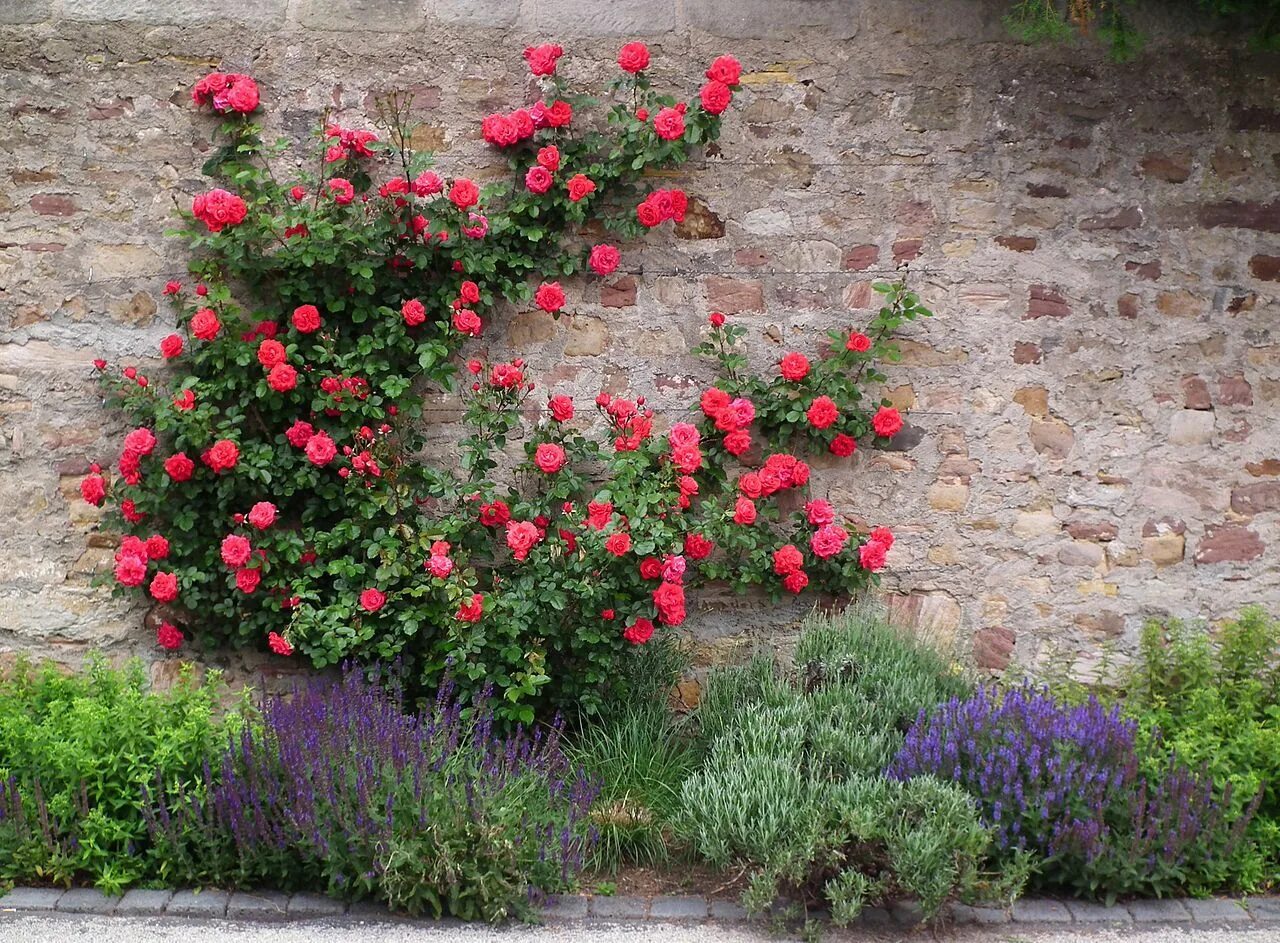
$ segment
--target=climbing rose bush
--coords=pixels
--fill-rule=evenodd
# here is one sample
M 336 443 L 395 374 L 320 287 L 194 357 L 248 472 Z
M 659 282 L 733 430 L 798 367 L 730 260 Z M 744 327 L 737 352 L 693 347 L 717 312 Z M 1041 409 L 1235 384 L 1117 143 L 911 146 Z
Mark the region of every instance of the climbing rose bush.
M 395 95 L 380 102 L 378 131 L 328 124 L 317 133 L 314 161 L 297 160 L 290 141 L 263 142 L 258 88 L 248 76 L 214 73 L 195 85 L 194 103 L 220 116 L 220 146 L 204 167 L 216 185 L 195 196 L 180 235 L 191 246 L 191 280 L 165 286 L 181 329 L 160 343 L 165 376 L 149 378 L 136 366 L 95 363 L 110 401 L 135 424 L 112 470 L 95 464 L 83 483 L 84 499 L 113 508 L 107 523 L 123 534 L 111 578 L 122 592 L 142 593 L 161 609 L 160 647 L 241 645 L 323 665 L 395 661 L 411 684 L 433 689 L 448 674 L 466 695 L 493 684 L 506 718 L 527 721 L 541 708 L 598 709 L 628 651 L 685 622 L 691 590 L 709 578 L 783 595 L 814 589 L 842 597 L 875 582 L 894 538 L 884 526 L 862 533 L 822 500 L 805 501 L 812 450 L 847 458 L 862 440 L 894 436 L 902 418 L 864 391 L 884 379 L 874 364 L 894 355 L 891 334 L 903 321 L 928 313 L 903 285 L 880 286 L 885 304 L 871 322 L 832 332 L 829 350 L 787 353 L 771 376 L 752 375 L 740 347 L 745 329 L 712 312 L 701 349 L 720 375 L 684 416 L 658 418 L 642 396 L 601 395 L 589 403 L 535 388 L 522 359 L 494 363 L 466 349 L 489 332 L 500 305 L 531 306 L 551 319 L 572 315 L 573 275 L 605 276 L 621 265 L 620 241 L 683 219 L 690 201 L 682 189 L 650 187 L 647 172 L 677 166 L 717 133 L 739 85 L 741 66 L 729 55 L 714 60 L 693 103 L 657 93 L 650 84 L 648 48 L 631 42 L 622 48 L 604 120 L 583 118 L 588 104 L 561 75 L 561 46 L 530 47 L 524 54 L 541 92 L 528 106 L 482 118 L 480 134 L 508 162 L 510 180 L 480 186 L 466 168 L 434 169 L 432 155 L 412 150 L 411 100 Z M 465 432 L 454 457 L 424 458 L 423 394 L 450 390 L 465 406 Z

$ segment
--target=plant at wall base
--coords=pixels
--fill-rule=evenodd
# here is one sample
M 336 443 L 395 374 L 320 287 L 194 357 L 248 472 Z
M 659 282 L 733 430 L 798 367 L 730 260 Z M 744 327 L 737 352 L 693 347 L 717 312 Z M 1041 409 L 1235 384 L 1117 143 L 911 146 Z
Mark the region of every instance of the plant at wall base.
M 885 779 L 880 773 L 903 742 L 903 733 L 915 712 L 972 689 L 939 655 L 888 626 L 872 613 L 851 611 L 830 619 L 815 617 L 806 622 L 795 653 L 796 670 L 789 674 L 762 657 L 745 667 L 718 670 L 710 676 L 697 716 L 705 751 L 705 764 L 684 784 L 674 824 L 696 853 L 719 868 L 735 864 L 751 874 L 743 902 L 751 912 L 765 911 L 782 894 L 827 903 L 837 924 L 852 921 L 866 907 L 904 895 L 915 897 L 931 918 L 950 897 L 1006 897 L 1015 893 L 1024 875 L 1016 859 L 998 881 L 983 870 L 992 839 L 971 800 L 956 786 L 933 778 L 902 783 Z
M 569 889 L 595 838 L 588 815 L 598 789 L 560 750 L 560 725 L 500 737 L 493 729 L 493 715 L 484 701 L 465 704 L 443 688 L 432 705 L 416 715 L 405 713 L 402 692 L 347 669 L 340 680 L 315 679 L 289 696 L 268 701 L 260 724 L 245 728 L 205 777 L 200 791 L 155 789 L 148 818 L 153 843 L 166 864 L 165 879 L 182 883 L 275 887 L 287 890 L 323 888 L 331 896 L 349 900 L 373 899 L 407 913 L 496 922 L 531 915 L 546 894 Z
M 120 671 L 94 660 L 84 674 L 68 676 L 51 665 L 35 671 L 22 661 L 0 683 L 0 880 L 66 885 L 87 879 L 109 894 L 152 876 L 142 793 L 157 780 L 172 789 L 197 789 L 204 761 L 223 743 L 225 727 L 217 712 L 220 683 L 216 671 L 197 684 L 189 667 L 184 668 L 173 690 L 163 693 L 148 691 L 143 667 L 136 663 Z
M 875 582 L 894 538 L 885 527 L 864 535 L 844 526 L 826 501 L 787 516 L 772 506 L 782 493 L 806 487 L 810 467 L 786 448 L 808 445 L 848 456 L 858 436 L 891 437 L 902 425 L 895 409 L 870 405 L 864 388 L 879 377 L 873 361 L 893 356 L 888 331 L 925 311 L 905 287 L 885 286 L 886 304 L 871 326 L 844 334 L 838 351 L 798 378 L 799 353 L 787 356 L 781 380 L 753 381 L 728 354 L 725 382 L 700 398 L 703 427 L 677 421 L 664 430 L 643 397 L 600 395 L 592 412 L 563 394 L 537 402 L 522 359 L 495 363 L 465 354 L 502 302 L 532 303 L 548 319 L 570 313 L 560 278 L 584 270 L 603 278 L 620 265 L 616 246 L 584 239 L 584 227 L 597 222 L 627 237 L 683 217 L 688 199 L 679 189 L 646 187 L 646 172 L 681 164 L 702 143 L 714 139 L 740 81 L 740 64 L 726 55 L 712 62 L 697 104 L 686 105 L 651 89 L 643 44 L 625 46 L 604 131 L 590 130 L 558 67 L 559 46 L 531 47 L 526 56 L 542 93 L 530 106 L 484 118 L 481 133 L 508 158 L 513 180 L 479 187 L 467 176 L 442 177 L 411 147 L 407 100 L 393 96 L 382 108 L 385 135 L 332 125 L 323 129 L 316 171 L 281 180 L 271 168 L 288 143 L 263 144 L 252 79 L 215 73 L 196 86 L 195 100 L 221 114 L 224 143 L 205 167 L 226 184 L 195 198 L 185 230 L 197 284 L 167 286 L 182 329 L 160 345 L 172 367 L 163 379 L 99 362 L 109 400 L 133 421 L 113 477 L 96 465 L 82 485 L 86 500 L 118 509 L 107 521 L 123 533 L 112 574 L 121 591 L 143 593 L 162 608 L 164 646 L 234 644 L 304 657 L 316 666 L 399 661 L 407 683 L 430 690 L 449 674 L 468 696 L 493 683 L 501 719 L 523 723 L 559 707 L 598 711 L 628 651 L 685 619 L 687 589 L 710 577 L 797 594 L 809 586 L 843 597 Z M 464 403 L 466 432 L 453 468 L 421 463 L 423 396 L 432 387 L 452 390 Z M 763 460 L 758 467 L 725 467 L 754 429 Z M 721 348 L 741 334 L 713 314 L 709 343 Z M 525 436 L 525 458 L 510 469 L 502 460 L 517 436 Z M 713 425 L 726 447 L 707 441 Z
M 1052 0 L 1014 0 L 1004 20 L 1006 27 L 1016 36 L 1027 41 L 1064 41 L 1077 34 L 1087 36 L 1096 33 L 1108 46 L 1113 59 L 1120 62 L 1132 60 L 1142 49 L 1146 39 L 1133 23 L 1131 14 L 1137 5 L 1133 0 L 1066 0 L 1065 4 Z M 1280 0 L 1182 0 L 1170 7 L 1181 7 L 1199 18 L 1210 29 L 1234 29 L 1249 36 L 1254 47 L 1273 50 L 1280 47 Z
M 967 700 L 953 699 L 930 717 L 921 714 L 887 773 L 898 782 L 924 775 L 952 782 L 969 790 L 1005 855 L 1035 854 L 1039 860 L 1033 884 L 1112 901 L 1121 896 L 1202 893 L 1221 887 L 1229 877 L 1229 863 L 1257 804 L 1256 797 L 1234 816 L 1230 785 L 1219 800 L 1212 778 L 1173 759 L 1154 774 L 1144 774 L 1136 744 L 1137 724 L 1123 718 L 1120 708 L 1105 709 L 1094 699 L 1079 707 L 1065 707 L 1044 691 L 1026 685 L 1001 694 L 983 689 Z

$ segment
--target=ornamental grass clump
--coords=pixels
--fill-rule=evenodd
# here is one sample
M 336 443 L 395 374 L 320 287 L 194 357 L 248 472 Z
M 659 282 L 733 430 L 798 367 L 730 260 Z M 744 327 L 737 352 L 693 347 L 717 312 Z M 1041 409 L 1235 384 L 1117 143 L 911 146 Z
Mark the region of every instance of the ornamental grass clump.
M 1119 706 L 1107 710 L 1094 698 L 1079 706 L 1065 706 L 1045 691 L 1025 685 L 1002 694 L 983 689 L 967 699 L 954 698 L 929 717 L 924 710 L 888 770 L 888 778 L 905 783 L 918 776 L 936 777 L 964 787 L 976 801 L 1004 856 L 1030 852 L 1040 860 L 1032 881 L 1039 887 L 1114 900 L 1121 895 L 1162 895 L 1211 889 L 1226 880 L 1228 863 L 1253 811 L 1252 803 L 1240 816 L 1231 816 L 1230 786 L 1220 798 L 1212 779 L 1172 759 L 1156 774 L 1143 773 L 1135 722 L 1125 719 Z
M 493 714 L 481 699 L 468 705 L 445 689 L 425 711 L 408 714 L 397 686 L 372 683 L 350 670 L 340 680 L 320 679 L 266 705 L 260 722 L 242 730 L 214 769 L 205 770 L 206 788 L 194 794 L 171 790 L 157 792 L 149 821 L 154 841 L 169 862 L 167 878 L 173 882 L 316 890 L 347 900 L 371 899 L 410 913 L 494 921 L 527 914 L 542 896 L 569 888 L 596 838 L 587 818 L 597 790 L 585 775 L 571 767 L 560 749 L 560 725 L 501 736 L 493 731 Z

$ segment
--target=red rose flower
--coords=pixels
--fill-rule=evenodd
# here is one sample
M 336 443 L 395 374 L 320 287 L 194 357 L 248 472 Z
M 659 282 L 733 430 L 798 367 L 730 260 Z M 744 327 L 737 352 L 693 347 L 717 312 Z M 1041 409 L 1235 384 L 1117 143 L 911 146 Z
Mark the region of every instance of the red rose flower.
M 815 499 L 807 502 L 804 506 L 808 522 L 814 526 L 820 526 L 832 523 L 835 518 L 835 512 L 833 507 L 828 501 L 821 499 Z
M 426 319 L 425 307 L 418 299 L 409 299 L 402 304 L 402 316 L 406 324 L 411 327 L 415 327 L 421 325 Z
M 786 575 L 783 580 L 783 587 L 793 594 L 798 594 L 804 590 L 808 585 L 809 579 L 806 573 L 800 569 Z
M 696 561 L 704 559 L 710 555 L 714 548 L 713 542 L 700 533 L 691 533 L 685 536 L 683 547 L 685 556 L 692 560 Z
M 206 465 L 216 473 L 232 470 L 236 465 L 239 457 L 239 450 L 235 443 L 229 440 L 224 439 L 217 441 L 203 454 L 202 458 Z
M 162 622 L 157 631 L 157 644 L 167 650 L 176 650 L 181 647 L 185 639 L 184 635 L 179 629 L 169 622 Z
M 314 332 L 320 328 L 322 323 L 319 312 L 316 306 L 308 304 L 295 308 L 292 317 L 292 325 L 301 333 L 306 334 Z
M 873 418 L 871 422 L 877 435 L 884 437 L 892 437 L 903 428 L 903 422 L 897 408 L 881 406 Z
M 612 520 L 614 508 L 611 502 L 597 502 L 593 501 L 588 503 L 588 509 L 587 526 L 596 530 L 603 530 Z
M 537 194 L 544 194 L 549 190 L 553 182 L 552 173 L 543 166 L 537 165 L 528 170 L 525 177 L 525 186 L 531 192 Z
M 80 486 L 82 496 L 86 502 L 99 507 L 106 496 L 106 481 L 100 474 L 94 473 L 83 478 Z
M 553 397 L 549 400 L 548 406 L 553 417 L 558 422 L 566 422 L 572 419 L 574 415 L 574 405 L 572 399 L 568 396 L 560 394 Z
M 562 446 L 552 443 L 545 443 L 537 446 L 534 461 L 537 467 L 546 474 L 553 474 L 559 471 L 564 466 L 566 459 L 565 452 Z
M 551 127 L 556 128 L 566 126 L 572 121 L 572 108 L 570 104 L 565 101 L 558 100 L 546 110 L 546 123 Z
M 753 501 L 745 497 L 739 497 L 735 503 L 735 512 L 733 520 L 737 524 L 744 526 L 750 526 L 757 520 L 757 510 Z
M 806 413 L 809 423 L 815 428 L 820 430 L 827 429 L 839 419 L 839 412 L 835 402 L 829 397 L 824 395 L 815 398 Z
M 639 565 L 639 573 L 642 579 L 649 580 L 653 580 L 661 578 L 662 574 L 662 563 L 658 558 L 650 556 L 643 559 Z
M 652 228 L 661 224 L 665 218 L 655 205 L 656 204 L 647 199 L 637 206 L 637 217 L 640 223 L 647 228 Z
M 359 600 L 360 606 L 368 612 L 372 613 L 377 611 L 382 608 L 386 601 L 386 594 L 375 588 L 366 588 L 360 595 Z
M 116 578 L 120 584 L 132 587 L 140 586 L 145 581 L 147 570 L 146 560 L 141 557 L 133 554 L 120 554 L 116 562 L 115 573 Z
M 527 47 L 524 51 L 523 55 L 528 64 L 533 75 L 540 76 L 551 75 L 555 73 L 558 58 L 563 55 L 564 50 L 557 44 L 544 44 L 534 47 Z
M 654 127 L 658 137 L 664 140 L 677 140 L 684 134 L 685 126 L 683 115 L 674 108 L 662 108 L 654 118 Z
M 289 392 L 297 387 L 297 370 L 292 366 L 286 363 L 281 363 L 270 370 L 267 379 L 268 385 L 277 392 Z
M 193 215 L 204 223 L 210 232 L 220 232 L 224 227 L 237 225 L 243 221 L 247 213 L 247 206 L 241 197 L 219 188 L 193 198 L 192 210 Z
M 732 99 L 732 92 L 726 84 L 712 80 L 705 84 L 700 91 L 700 99 L 703 110 L 712 115 L 720 115 L 726 110 Z
M 630 550 L 632 541 L 630 535 L 624 532 L 618 532 L 610 535 L 606 540 L 604 545 L 606 550 L 615 556 L 622 556 Z
M 190 323 L 190 327 L 194 336 L 202 340 L 211 341 L 216 337 L 221 328 L 221 324 L 215 312 L 208 308 L 201 308 L 196 311 Z
M 195 464 L 185 453 L 179 452 L 166 459 L 164 463 L 164 469 L 171 479 L 176 482 L 185 482 L 191 478 L 195 468 Z
M 180 356 L 183 351 L 183 340 L 181 336 L 175 333 L 169 335 L 162 340 L 159 347 L 161 353 L 166 359 L 170 359 Z
M 285 348 L 278 340 L 268 339 L 261 342 L 257 352 L 257 358 L 260 364 L 268 370 L 286 361 L 287 355 Z
M 330 195 L 337 205 L 348 205 L 354 200 L 355 192 L 352 183 L 344 178 L 335 177 L 328 180 L 327 187 Z
M 535 303 L 541 309 L 550 313 L 558 312 L 564 307 L 566 299 L 559 282 L 549 282 L 541 285 L 535 294 Z
M 717 329 L 723 326 L 726 322 L 726 318 L 724 314 L 720 312 L 712 312 L 708 318 L 709 323 L 712 327 Z
M 761 497 L 763 493 L 763 487 L 760 475 L 754 472 L 749 472 L 744 474 L 739 478 L 738 487 L 743 496 L 754 499 Z
M 257 568 L 242 568 L 237 571 L 235 579 L 237 588 L 247 595 L 254 593 L 259 586 L 261 581 L 261 569 Z
M 774 573 L 783 576 L 799 571 L 803 565 L 803 557 L 799 549 L 792 544 L 788 544 L 775 550 L 772 556 Z
M 533 546 L 542 538 L 538 528 L 534 523 L 525 521 L 509 521 L 506 525 L 506 542 L 514 557 L 518 561 L 525 560 Z
M 482 323 L 480 318 L 475 312 L 468 309 L 462 309 L 454 313 L 452 320 L 453 327 L 460 333 L 472 337 L 479 337 L 482 331 Z
M 622 70 L 633 74 L 644 70 L 650 63 L 650 54 L 646 45 L 642 42 L 631 42 L 622 46 L 618 54 L 617 61 Z
M 484 596 L 478 592 L 471 595 L 470 600 L 461 604 L 456 614 L 456 618 L 460 621 L 471 623 L 477 623 L 482 619 Z
M 824 524 L 810 537 L 810 547 L 815 555 L 823 559 L 828 559 L 840 553 L 848 541 L 849 535 L 843 527 L 835 524 Z
M 726 434 L 723 443 L 726 451 L 735 456 L 740 456 L 750 449 L 752 441 L 749 431 L 739 429 Z
M 884 567 L 886 561 L 887 549 L 881 542 L 871 541 L 859 547 L 859 555 L 860 565 L 865 569 L 872 572 L 878 571 Z
M 851 437 L 843 433 L 839 433 L 833 439 L 828 447 L 830 452 L 838 457 L 848 457 L 852 455 L 856 449 L 856 441 Z
M 129 523 L 137 523 L 143 520 L 147 515 L 137 512 L 135 502 L 131 499 L 126 499 L 120 502 L 121 513 Z
M 173 404 L 179 411 L 188 411 L 194 408 L 195 400 L 195 396 L 192 390 L 187 389 L 173 398 Z
M 263 501 L 253 504 L 246 518 L 251 525 L 260 530 L 264 530 L 273 525 L 277 517 L 277 508 L 270 502 Z
M 154 534 L 147 538 L 145 545 L 146 552 L 148 559 L 153 560 L 164 559 L 168 557 L 170 550 L 170 546 L 168 540 L 161 535 Z
M 578 202 L 588 195 L 596 191 L 596 183 L 583 174 L 576 174 L 568 180 L 566 184 L 570 201 Z
M 151 430 L 141 426 L 127 434 L 124 440 L 124 452 L 142 456 L 148 455 L 154 450 L 157 440 Z
M 459 210 L 466 210 L 479 202 L 479 190 L 475 183 L 466 178 L 457 178 L 449 191 L 448 198 Z
M 738 84 L 741 74 L 742 68 L 737 59 L 732 56 L 725 55 L 717 58 L 706 71 L 705 76 L 712 81 L 717 81 L 729 86 Z
M 610 274 L 615 271 L 620 263 L 621 256 L 620 252 L 616 247 L 606 244 L 597 244 L 591 248 L 588 262 L 592 270 L 597 274 L 602 276 Z
M 702 393 L 700 399 L 700 407 L 703 413 L 709 418 L 714 418 L 726 407 L 731 403 L 730 395 L 713 386 Z
M 476 282 L 469 280 L 464 280 L 460 286 L 459 295 L 462 302 L 466 304 L 476 304 L 480 302 L 481 298 L 481 294 L 480 289 Z
M 159 602 L 164 603 L 170 603 L 177 599 L 179 592 L 177 576 L 173 573 L 157 572 L 151 582 L 149 589 L 151 596 Z
M 274 631 L 268 634 L 268 644 L 271 651 L 277 655 L 286 656 L 291 656 L 294 652 L 294 647 L 282 636 Z
M 652 636 L 654 632 L 654 625 L 650 619 L 639 617 L 623 631 L 623 639 L 634 645 L 641 645 L 647 642 Z
M 796 352 L 786 354 L 782 359 L 780 367 L 781 376 L 786 380 L 792 382 L 797 382 L 804 379 L 810 371 L 810 363 L 804 355 Z
M 285 433 L 286 439 L 290 445 L 299 448 L 304 448 L 310 440 L 315 435 L 315 431 L 310 423 L 298 419 Z
M 868 351 L 872 344 L 871 339 L 866 335 L 860 332 L 852 331 L 846 343 L 846 350 L 862 353 Z
M 539 149 L 536 158 L 538 164 L 553 173 L 559 168 L 560 162 L 560 153 L 558 149 L 555 145 L 550 145 Z
M 652 594 L 654 604 L 661 622 L 669 626 L 677 626 L 683 623 L 686 617 L 685 600 L 685 595 L 683 587 L 676 583 L 664 581 Z
M 231 568 L 242 567 L 251 558 L 252 548 L 248 539 L 240 535 L 232 534 L 223 538 L 220 548 L 220 556 L 224 563 Z
M 483 525 L 491 527 L 505 525 L 511 518 L 509 507 L 502 500 L 496 500 L 489 504 L 482 505 L 480 509 L 480 520 Z
M 879 527 L 872 530 L 869 535 L 869 541 L 879 543 L 884 546 L 886 553 L 891 549 L 895 541 L 894 535 L 887 527 Z
M 317 432 L 308 441 L 305 446 L 305 454 L 310 462 L 319 467 L 327 465 L 337 455 L 337 447 L 329 435 L 324 432 Z

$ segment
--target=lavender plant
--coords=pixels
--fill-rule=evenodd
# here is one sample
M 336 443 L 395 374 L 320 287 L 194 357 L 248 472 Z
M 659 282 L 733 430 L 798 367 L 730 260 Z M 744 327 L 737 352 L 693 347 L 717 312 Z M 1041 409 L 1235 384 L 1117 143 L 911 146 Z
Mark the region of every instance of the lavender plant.
M 1145 775 L 1136 743 L 1137 724 L 1123 717 L 1119 706 L 1107 710 L 1093 698 L 1078 706 L 1064 706 L 1045 691 L 1026 685 L 1004 693 L 980 689 L 969 700 L 952 699 L 930 717 L 922 712 L 886 775 L 902 782 L 918 776 L 934 776 L 963 786 L 975 799 L 1000 851 L 1007 855 L 1029 851 L 1042 858 L 1033 884 L 1112 900 L 1121 895 L 1207 891 L 1226 880 L 1226 864 L 1255 806 L 1232 818 L 1230 790 L 1216 794 L 1212 779 L 1172 760 L 1159 776 Z
M 584 774 L 571 768 L 560 748 L 560 725 L 499 736 L 493 732 L 491 711 L 482 700 L 468 706 L 443 688 L 433 705 L 416 714 L 406 713 L 402 695 L 394 683 L 380 684 L 348 670 L 339 681 L 320 679 L 266 705 L 259 722 L 245 727 L 214 769 L 205 770 L 206 788 L 193 794 L 156 793 L 149 821 L 154 843 L 170 867 L 171 881 L 323 889 L 337 898 L 378 900 L 403 911 L 495 921 L 527 914 L 532 903 L 571 884 L 594 838 L 587 817 L 597 790 Z

